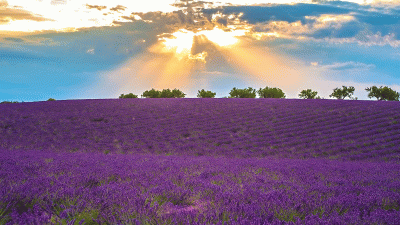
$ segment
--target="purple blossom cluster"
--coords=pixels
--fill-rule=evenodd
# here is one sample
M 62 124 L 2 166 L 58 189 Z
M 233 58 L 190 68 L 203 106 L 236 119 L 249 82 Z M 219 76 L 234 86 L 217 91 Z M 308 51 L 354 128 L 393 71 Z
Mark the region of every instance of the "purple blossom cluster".
M 397 224 L 400 219 L 400 104 L 396 102 L 330 100 L 268 99 L 109 99 L 105 100 L 78 100 L 9 104 L 0 105 L 0 224 Z
M 228 224 L 345 224 L 396 224 L 400 219 L 399 207 L 400 203 L 400 165 L 392 163 L 362 162 L 342 162 L 325 159 L 231 159 L 220 157 L 203 157 L 121 154 L 79 153 L 59 153 L 47 151 L 27 150 L 0 150 L 0 212 L 3 222 L 10 224 L 90 224 L 219 224 L 224 222 Z

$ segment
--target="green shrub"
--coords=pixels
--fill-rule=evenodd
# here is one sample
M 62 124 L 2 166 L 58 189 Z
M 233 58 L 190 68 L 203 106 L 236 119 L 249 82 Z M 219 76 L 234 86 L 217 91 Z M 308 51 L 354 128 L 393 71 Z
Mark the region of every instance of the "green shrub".
M 123 94 L 122 93 L 119 97 L 120 99 L 123 98 L 138 98 L 138 96 L 133 94 L 134 93 L 130 93 L 125 95 Z
M 256 90 L 250 87 L 245 89 L 236 89 L 236 87 L 235 87 L 230 91 L 229 95 L 230 94 L 229 98 L 255 98 L 256 96 Z
M 147 91 L 143 92 L 142 97 L 149 98 L 159 98 L 161 93 L 160 91 L 156 90 L 153 88 L 150 90 L 145 90 Z
M 185 94 L 181 91 L 180 90 L 175 88 L 175 89 L 171 91 L 170 89 L 164 89 L 161 91 L 156 90 L 153 88 L 152 90 L 146 91 L 142 94 L 142 97 L 149 98 L 184 98 L 186 94 Z
M 200 98 L 214 98 L 216 94 L 215 92 L 207 91 L 206 92 L 203 88 L 201 91 L 199 89 L 198 92 L 197 97 Z
M 0 103 L 0 104 L 13 103 L 20 103 L 17 101 L 13 101 L 15 102 L 9 101 L 4 101 Z
M 186 94 L 185 94 L 181 91 L 180 90 L 175 88 L 176 89 L 172 90 L 173 97 L 176 98 L 184 98 Z
M 260 98 L 284 98 L 286 97 L 283 91 L 279 88 L 270 88 L 267 86 L 263 89 L 260 88 L 257 92 L 259 94 Z
M 174 96 L 171 90 L 169 89 L 163 89 L 160 93 L 160 98 L 174 98 Z
M 46 101 L 57 101 L 53 98 L 50 98 Z

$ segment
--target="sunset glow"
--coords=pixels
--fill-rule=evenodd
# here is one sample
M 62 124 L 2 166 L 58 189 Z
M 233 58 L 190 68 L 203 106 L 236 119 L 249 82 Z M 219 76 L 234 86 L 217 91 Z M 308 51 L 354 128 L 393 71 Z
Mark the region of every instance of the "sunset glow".
M 239 39 L 237 37 L 245 35 L 246 31 L 244 30 L 224 31 L 218 28 L 215 28 L 211 30 L 203 30 L 196 32 L 189 31 L 185 29 L 181 29 L 173 33 L 167 37 L 160 37 L 159 39 L 164 47 L 158 50 L 164 53 L 174 53 L 177 58 L 180 59 L 186 58 L 194 60 L 199 60 L 205 62 L 205 58 L 207 57 L 207 52 L 204 51 L 200 53 L 194 54 L 192 52 L 195 44 L 194 40 L 197 36 L 202 42 L 209 41 L 220 47 L 228 48 L 233 46 L 239 43 Z
M 214 30 L 204 30 L 199 32 L 200 35 L 205 35 L 207 39 L 221 47 L 227 47 L 232 46 L 238 43 L 239 41 L 240 40 L 236 37 L 243 36 L 244 36 L 247 30 L 222 31 L 224 30 L 217 28 L 212 29 Z
M 400 82 L 398 73 L 400 54 L 400 39 L 398 14 L 400 5 L 399 1 L 381 0 L 314 1 L 310 0 L 237 0 L 225 1 L 175 0 L 149 0 L 144 2 L 125 0 L 0 0 L 0 66 L 2 70 L 0 95 L 7 99 L 22 99 L 24 95 L 31 99 L 39 99 L 56 93 L 65 98 L 93 98 L 118 96 L 122 93 L 134 90 L 141 92 L 153 88 L 179 88 L 192 97 L 197 97 L 197 89 L 216 91 L 218 97 L 226 97 L 232 88 L 276 86 L 282 88 L 289 98 L 297 98 L 301 89 L 313 88 L 327 98 L 338 84 L 356 87 L 356 94 L 362 99 L 369 99 L 364 89 L 373 84 L 380 86 L 391 85 L 395 90 Z M 46 76 L 51 77 L 50 81 L 45 80 Z

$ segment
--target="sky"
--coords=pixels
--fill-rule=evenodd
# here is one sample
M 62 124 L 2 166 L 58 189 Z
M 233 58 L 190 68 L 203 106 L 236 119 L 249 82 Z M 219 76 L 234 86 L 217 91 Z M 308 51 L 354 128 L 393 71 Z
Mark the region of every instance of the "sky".
M 300 1 L 237 0 L 225 1 L 159 0 L 134 1 L 120 0 L 0 0 L 0 101 L 44 101 L 50 98 L 59 100 L 72 99 L 106 99 L 117 98 L 121 94 L 133 93 L 139 96 L 146 90 L 178 89 L 184 92 L 187 98 L 196 98 L 198 90 L 204 89 L 217 93 L 216 98 L 228 96 L 231 89 L 275 87 L 282 89 L 287 98 L 297 98 L 301 90 L 311 89 L 327 100 L 333 89 L 344 86 L 355 86 L 354 96 L 361 100 L 369 100 L 365 88 L 373 86 L 387 86 L 400 93 L 400 0 L 363 0 L 341 1 L 316 0 Z

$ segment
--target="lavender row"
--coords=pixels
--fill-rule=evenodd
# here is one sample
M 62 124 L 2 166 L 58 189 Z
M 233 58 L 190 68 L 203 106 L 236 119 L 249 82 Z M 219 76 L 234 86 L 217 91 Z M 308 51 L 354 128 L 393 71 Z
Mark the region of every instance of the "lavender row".
M 296 160 L 282 159 L 231 159 L 220 157 L 200 157 L 118 154 L 74 153 L 60 153 L 44 151 L 0 150 L 0 214 L 3 222 L 7 224 L 39 224 L 95 222 L 101 224 L 220 224 L 280 224 L 285 223 L 308 224 L 323 224 L 328 223 L 345 224 L 394 224 L 400 220 L 400 165 L 391 163 L 355 162 L 340 162 L 323 159 Z
M 400 110 L 400 104 L 393 102 L 322 100 L 260 99 L 119 99 L 117 100 L 88 100 L 47 102 L 0 105 L 2 112 L 0 116 L 0 146 L 7 149 L 45 149 L 63 152 L 73 151 L 90 152 L 127 152 L 164 154 L 221 155 L 239 157 L 264 157 L 268 155 L 283 157 L 290 155 L 295 158 L 335 158 L 339 160 L 355 159 L 358 154 L 370 153 L 372 157 L 376 152 L 391 146 L 386 146 L 387 140 L 395 145 L 400 138 Z M 396 155 L 387 156 L 382 154 L 363 160 L 378 161 L 399 161 Z M 331 151 L 332 147 L 340 149 Z

